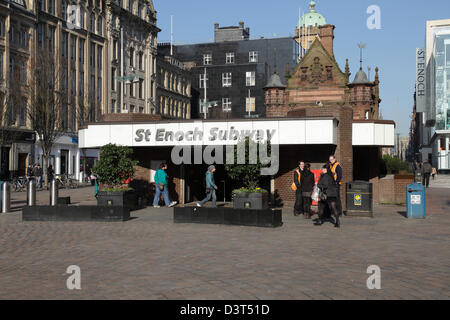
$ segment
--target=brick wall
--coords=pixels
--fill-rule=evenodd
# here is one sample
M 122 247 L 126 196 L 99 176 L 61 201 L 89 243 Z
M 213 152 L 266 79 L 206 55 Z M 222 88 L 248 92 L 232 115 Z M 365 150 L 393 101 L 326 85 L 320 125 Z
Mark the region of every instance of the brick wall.
M 120 114 L 103 114 L 101 117 L 101 122 L 133 122 L 154 121 L 158 121 L 162 119 L 160 115 L 154 115 L 135 113 L 122 113 Z
M 412 175 L 389 175 L 385 177 L 380 179 L 374 183 L 374 203 L 387 204 L 391 204 L 395 203 L 400 204 L 405 204 L 406 200 L 406 187 L 414 182 L 414 178 Z

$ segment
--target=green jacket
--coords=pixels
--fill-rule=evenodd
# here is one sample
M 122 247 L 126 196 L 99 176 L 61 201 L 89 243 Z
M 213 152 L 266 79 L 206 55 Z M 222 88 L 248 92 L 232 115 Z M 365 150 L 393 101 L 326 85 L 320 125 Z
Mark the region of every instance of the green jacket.
M 208 171 L 207 173 L 206 171 L 206 188 L 208 189 L 216 188 L 215 182 L 214 181 L 214 177 L 212 172 Z
M 155 183 L 156 185 L 163 184 L 166 186 L 168 185 L 167 176 L 166 172 L 164 170 L 160 169 L 156 172 L 155 177 Z

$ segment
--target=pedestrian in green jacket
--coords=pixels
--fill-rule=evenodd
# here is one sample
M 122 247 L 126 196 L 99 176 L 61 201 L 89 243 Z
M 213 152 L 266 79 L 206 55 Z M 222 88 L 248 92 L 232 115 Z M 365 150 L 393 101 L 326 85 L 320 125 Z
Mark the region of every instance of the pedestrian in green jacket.
M 213 208 L 217 208 L 216 201 L 216 190 L 218 189 L 215 183 L 214 178 L 214 173 L 216 169 L 214 165 L 211 165 L 208 169 L 205 176 L 206 182 L 206 191 L 207 195 L 205 199 L 198 203 L 197 204 L 198 207 L 201 207 L 212 198 L 212 206 Z
M 162 163 L 159 170 L 155 173 L 155 184 L 156 190 L 153 205 L 154 208 L 159 208 L 159 201 L 161 194 L 163 195 L 166 206 L 170 208 L 174 206 L 178 203 L 175 201 L 170 201 L 168 190 L 168 182 L 166 170 L 167 170 L 167 165 L 166 163 Z

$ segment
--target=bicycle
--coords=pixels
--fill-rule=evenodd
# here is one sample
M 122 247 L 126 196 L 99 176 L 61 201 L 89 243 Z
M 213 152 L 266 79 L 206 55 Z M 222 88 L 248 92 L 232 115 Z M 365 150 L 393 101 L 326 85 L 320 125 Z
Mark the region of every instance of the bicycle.
M 28 177 L 15 177 L 12 182 L 13 187 L 15 192 L 21 192 L 26 190 L 26 188 L 28 181 Z

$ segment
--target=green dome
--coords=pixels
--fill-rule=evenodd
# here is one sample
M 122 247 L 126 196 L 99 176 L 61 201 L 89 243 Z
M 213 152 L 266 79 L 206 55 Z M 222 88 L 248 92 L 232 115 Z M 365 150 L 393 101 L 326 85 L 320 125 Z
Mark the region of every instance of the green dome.
M 327 24 L 325 18 L 319 13 L 315 10 L 316 3 L 315 1 L 311 1 L 309 5 L 310 7 L 310 12 L 303 15 L 300 20 L 298 25 L 298 29 L 304 26 L 308 27 L 313 26 L 320 26 L 325 25 Z

